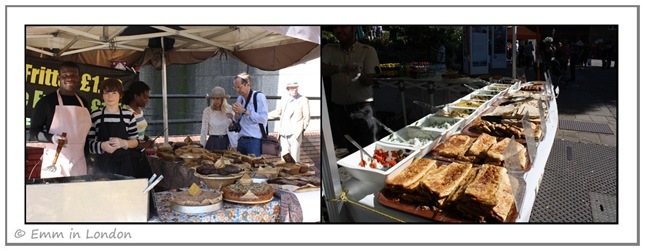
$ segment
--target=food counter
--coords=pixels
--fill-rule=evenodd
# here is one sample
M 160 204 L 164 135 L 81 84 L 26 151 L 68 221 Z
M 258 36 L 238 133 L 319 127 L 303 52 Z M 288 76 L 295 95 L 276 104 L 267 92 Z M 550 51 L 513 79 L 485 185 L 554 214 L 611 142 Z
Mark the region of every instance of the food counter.
M 350 177 L 342 183 L 343 191 L 346 191 L 344 205 L 354 222 L 382 222 L 401 221 L 419 222 L 436 221 L 449 222 L 460 221 L 473 222 L 472 219 L 455 219 L 444 215 L 429 213 L 424 206 L 409 206 L 405 203 L 397 204 L 399 199 L 389 200 L 387 194 L 384 182 L 365 179 L 352 173 L 356 172 L 356 168 L 350 168 L 348 163 L 356 162 L 352 155 L 338 160 L 339 169 L 349 171 L 354 176 L 359 178 Z M 528 222 L 531 212 L 554 140 L 558 125 L 558 117 L 557 104 L 554 98 L 547 101 L 544 125 L 542 135 L 537 135 L 538 141 L 534 157 L 527 169 L 514 175 L 517 179 L 512 188 L 516 190 L 512 194 L 518 197 L 514 199 L 517 203 L 509 216 L 511 222 Z M 483 105 L 456 126 L 449 129 L 431 146 L 432 150 L 420 157 L 431 159 L 437 159 L 437 145 L 445 142 L 452 136 L 464 134 L 464 128 L 470 125 L 473 120 L 484 113 L 493 114 L 499 106 L 501 98 L 508 91 L 504 91 L 496 94 Z M 521 84 L 517 83 L 511 87 L 514 91 L 519 90 Z M 396 175 L 401 167 L 393 172 L 389 170 L 388 175 Z M 374 150 L 374 144 L 364 148 Z M 524 146 L 527 139 L 520 139 Z M 526 147 L 527 151 L 531 151 L 531 147 Z M 471 93 L 464 98 L 472 97 Z M 410 125 L 418 125 L 419 121 Z M 527 159 L 532 159 L 527 153 Z

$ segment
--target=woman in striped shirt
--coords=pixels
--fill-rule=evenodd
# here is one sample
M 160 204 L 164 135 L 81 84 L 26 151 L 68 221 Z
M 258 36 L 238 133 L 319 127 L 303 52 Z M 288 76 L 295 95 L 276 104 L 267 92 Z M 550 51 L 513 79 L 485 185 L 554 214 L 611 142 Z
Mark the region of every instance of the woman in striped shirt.
M 109 173 L 133 176 L 134 172 L 131 160 L 127 149 L 132 148 L 136 148 L 138 144 L 136 121 L 131 110 L 123 109 L 118 105 L 123 95 L 123 84 L 117 79 L 105 79 L 99 86 L 106 106 L 92 112 L 91 116 L 92 120 L 92 126 L 89 133 L 89 141 L 90 153 L 95 154 L 94 173 Z
M 144 149 L 152 147 L 154 142 L 145 134 L 148 123 L 144 117 L 143 108 L 146 107 L 149 101 L 150 92 L 150 88 L 144 81 L 134 81 L 125 92 L 123 99 L 124 108 L 132 111 L 133 114 L 136 121 L 137 132 L 137 136 L 139 143 L 138 147 L 134 149 L 129 149 L 134 169 L 134 178 L 147 178 L 151 176 L 152 172 L 150 164 L 147 158 L 147 154 Z

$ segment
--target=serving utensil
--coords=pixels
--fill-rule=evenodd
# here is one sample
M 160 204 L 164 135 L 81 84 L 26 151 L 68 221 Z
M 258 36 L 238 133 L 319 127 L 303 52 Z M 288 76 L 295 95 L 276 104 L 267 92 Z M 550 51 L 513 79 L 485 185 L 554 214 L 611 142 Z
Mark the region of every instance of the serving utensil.
M 373 159 L 371 154 L 364 150 L 364 148 L 359 145 L 352 137 L 347 134 L 345 134 L 344 137 L 351 143 L 356 147 L 358 148 L 360 153 L 361 153 L 361 160 L 363 160 L 363 154 L 367 155 L 370 161 Z
M 152 141 L 154 143 L 167 129 L 168 128 L 164 128 Z M 146 148 L 142 148 L 141 151 L 142 152 L 144 152 Z
M 464 84 L 461 85 L 467 88 L 472 91 L 476 91 L 479 90 L 469 85 L 464 83 Z
M 59 139 L 58 142 L 56 152 L 53 161 L 53 163 L 45 168 L 46 171 L 55 172 L 57 171 L 56 163 L 63 146 L 66 140 L 67 139 Z M 63 138 L 65 138 L 67 134 L 66 132 L 63 132 L 62 135 Z
M 529 97 L 519 97 L 507 101 L 501 102 L 499 106 L 502 106 L 514 103 L 528 101 L 533 100 L 533 98 Z
M 413 103 L 420 106 L 432 110 L 430 111 L 434 111 L 442 108 L 446 106 L 446 104 L 439 105 L 435 106 L 429 104 L 416 100 L 414 100 Z
M 399 135 L 394 131 L 385 125 L 377 119 L 374 117 L 372 117 L 373 120 L 387 131 L 392 134 L 396 137 L 402 142 L 407 142 L 407 140 L 406 140 Z
M 152 189 L 162 180 L 164 176 L 163 175 L 159 175 L 152 183 L 149 183 L 149 184 L 143 192 L 145 194 L 149 192 Z M 154 178 L 154 174 L 153 177 L 151 178 Z

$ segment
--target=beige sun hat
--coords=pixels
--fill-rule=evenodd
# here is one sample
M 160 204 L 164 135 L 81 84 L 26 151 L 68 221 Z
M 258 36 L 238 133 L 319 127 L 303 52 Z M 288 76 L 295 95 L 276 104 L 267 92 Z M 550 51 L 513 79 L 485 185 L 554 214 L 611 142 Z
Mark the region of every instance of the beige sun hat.
M 288 83 L 286 86 L 286 88 L 293 87 L 297 87 L 299 86 L 298 82 L 290 82 L 292 83 Z
M 212 89 L 210 94 L 208 97 L 209 99 L 218 98 L 230 98 L 230 95 L 226 95 L 225 90 L 224 88 L 217 86 Z

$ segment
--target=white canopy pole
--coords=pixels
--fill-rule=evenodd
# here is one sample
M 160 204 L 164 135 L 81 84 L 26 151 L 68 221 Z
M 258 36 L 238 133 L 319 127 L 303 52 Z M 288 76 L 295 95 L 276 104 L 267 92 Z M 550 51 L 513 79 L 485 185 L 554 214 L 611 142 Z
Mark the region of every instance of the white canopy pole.
M 167 88 L 166 67 L 165 54 L 164 37 L 160 37 L 161 41 L 162 57 L 162 93 L 163 115 L 163 128 L 166 129 L 168 128 L 168 120 L 167 97 Z M 169 132 L 168 130 L 164 130 L 164 143 L 169 143 L 168 138 Z
M 515 79 L 517 78 L 516 73 L 516 62 L 517 54 L 516 52 L 518 48 L 517 47 L 517 26 L 513 26 L 512 29 L 512 51 L 513 49 L 512 56 L 512 78 Z

